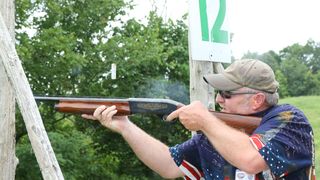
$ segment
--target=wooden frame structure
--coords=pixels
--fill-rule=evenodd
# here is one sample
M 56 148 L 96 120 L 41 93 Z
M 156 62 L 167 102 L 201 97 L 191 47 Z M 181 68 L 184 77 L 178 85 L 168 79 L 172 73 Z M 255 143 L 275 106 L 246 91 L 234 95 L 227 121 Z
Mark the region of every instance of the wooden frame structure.
M 23 69 L 15 48 L 14 27 L 15 22 L 14 17 L 14 0 L 1 0 L 0 5 L 0 77 L 1 88 L 0 93 L 0 114 L 1 122 L 0 126 L 2 134 L 0 137 L 0 179 L 6 179 L 10 180 L 15 178 L 15 171 L 18 161 L 15 155 L 15 99 L 17 102 L 25 123 L 30 141 L 33 149 L 43 177 L 44 179 L 55 180 L 65 179 L 64 178 L 46 132 L 36 103 L 26 76 Z

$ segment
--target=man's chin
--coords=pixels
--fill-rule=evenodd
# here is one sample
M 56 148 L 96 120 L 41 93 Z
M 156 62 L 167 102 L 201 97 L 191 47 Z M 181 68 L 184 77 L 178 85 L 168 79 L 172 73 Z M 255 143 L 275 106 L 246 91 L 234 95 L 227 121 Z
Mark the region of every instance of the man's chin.
M 225 113 L 229 113 L 229 111 L 223 108 L 219 111 Z

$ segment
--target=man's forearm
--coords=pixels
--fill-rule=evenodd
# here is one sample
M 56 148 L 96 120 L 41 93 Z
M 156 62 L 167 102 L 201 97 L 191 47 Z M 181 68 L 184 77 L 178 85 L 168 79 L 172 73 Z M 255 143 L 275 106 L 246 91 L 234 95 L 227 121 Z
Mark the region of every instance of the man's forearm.
M 170 154 L 168 146 L 144 132 L 144 131 L 131 122 L 122 133 L 121 133 L 123 137 L 127 142 L 133 150 L 137 156 L 143 163 L 163 177 L 166 178 L 174 178 L 184 176 L 173 160 Z
M 206 124 L 208 125 L 204 127 L 203 131 L 217 151 L 230 163 L 236 167 L 240 169 L 249 173 L 254 173 L 259 172 L 267 168 L 267 166 L 264 160 L 257 150 L 254 147 L 251 143 L 248 135 L 238 130 L 228 126 L 218 119 L 214 117 L 209 117 Z

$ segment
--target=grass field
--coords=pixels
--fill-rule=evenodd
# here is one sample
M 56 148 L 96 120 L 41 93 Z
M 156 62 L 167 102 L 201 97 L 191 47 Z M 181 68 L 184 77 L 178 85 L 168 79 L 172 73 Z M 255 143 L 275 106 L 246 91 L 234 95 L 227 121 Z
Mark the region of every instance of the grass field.
M 299 97 L 295 97 L 282 99 L 280 100 L 280 104 L 286 103 L 291 104 L 297 107 L 303 111 L 308 118 L 312 126 L 313 127 L 316 153 L 316 174 L 317 178 L 320 178 L 320 166 L 319 168 L 320 162 L 320 96 L 303 96 Z

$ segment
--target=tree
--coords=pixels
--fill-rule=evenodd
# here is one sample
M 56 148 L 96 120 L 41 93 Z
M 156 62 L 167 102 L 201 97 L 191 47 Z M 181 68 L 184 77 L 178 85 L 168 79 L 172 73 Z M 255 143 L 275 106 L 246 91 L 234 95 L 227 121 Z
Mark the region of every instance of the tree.
M 278 91 L 280 98 L 284 98 L 289 96 L 288 87 L 288 81 L 286 77 L 282 72 L 281 70 L 276 70 L 275 73 L 276 78 L 279 83 L 280 86 L 279 87 Z
M 188 71 L 184 72 L 187 68 L 188 59 L 186 53 L 180 54 L 179 59 L 174 56 L 186 48 L 186 31 L 183 31 L 184 26 L 175 30 L 176 26 L 168 26 L 164 24 L 161 18 L 156 17 L 154 13 L 150 13 L 148 26 L 139 23 L 133 19 L 128 21 L 122 29 L 116 29 L 113 37 L 103 46 L 101 46 L 102 53 L 111 58 L 117 63 L 119 78 L 116 82 L 107 79 L 101 80 L 100 85 L 88 87 L 87 83 L 83 83 L 87 87 L 82 89 L 81 93 L 98 90 L 111 96 L 124 97 L 145 97 L 170 98 L 184 102 L 188 102 L 188 94 L 185 90 L 187 85 L 180 82 L 180 79 L 188 79 Z M 130 161 L 130 164 L 120 164 L 120 167 L 116 174 L 120 174 L 129 176 L 133 178 L 139 175 L 141 179 L 143 174 L 148 179 L 157 179 L 159 177 L 143 165 L 134 155 L 132 151 L 119 151 L 119 149 L 130 149 L 118 135 L 100 128 L 96 130 L 92 136 L 96 142 L 101 145 L 98 152 L 105 153 L 116 153 L 116 156 L 123 161 Z M 172 145 L 188 137 L 189 133 L 180 126 L 176 125 L 174 126 L 162 123 L 158 117 L 136 116 L 131 118 L 136 124 L 155 137 Z M 89 124 L 83 124 L 77 120 L 79 128 L 88 129 Z M 167 37 L 182 37 L 175 42 Z M 172 71 L 172 66 L 176 69 L 181 69 L 181 71 Z M 179 89 L 180 87 L 181 91 L 173 91 Z
M 281 70 L 286 77 L 288 82 L 288 91 L 290 96 L 313 95 L 319 94 L 317 90 L 319 86 L 316 76 L 317 71 L 317 66 L 315 62 L 318 60 L 319 48 L 316 47 L 317 43 L 311 40 L 304 46 L 297 44 L 292 45 L 287 47 L 280 51 L 279 55 L 281 58 Z
M 70 0 L 55 1 L 53 0 L 32 2 L 24 0 L 16 0 L 17 12 L 17 48 L 35 95 L 55 95 L 126 97 L 141 97 L 145 96 L 167 98 L 188 102 L 188 76 L 187 33 L 186 25 L 182 21 L 165 23 L 151 11 L 147 24 L 142 24 L 132 18 L 125 22 L 120 19 L 131 6 L 123 1 L 105 0 L 94 1 Z M 79 117 L 55 112 L 51 105 L 40 103 L 40 109 L 50 138 L 65 177 L 72 179 L 138 179 L 160 179 L 160 177 L 143 165 L 136 157 L 119 135 L 105 129 L 95 122 L 85 121 Z M 178 124 L 171 125 L 161 122 L 159 117 L 147 116 L 133 116 L 131 120 L 156 137 L 171 145 L 188 138 L 191 134 Z M 25 137 L 24 127 L 20 120 L 18 124 L 17 137 L 19 156 L 27 161 L 20 161 L 17 180 L 27 171 L 31 163 L 35 167 L 35 163 L 32 159 L 32 152 Z M 117 80 L 112 80 L 106 75 L 112 63 L 117 63 Z M 38 179 L 36 168 L 30 174 L 26 179 Z M 32 28 L 36 30 L 32 36 L 28 35 L 24 28 Z M 174 93 L 173 89 L 180 91 Z M 84 167 L 83 164 L 91 164 Z
M 286 59 L 282 64 L 282 71 L 288 82 L 288 91 L 291 96 L 299 96 L 304 95 L 309 93 L 310 89 L 310 83 L 311 83 L 309 75 L 309 71 L 306 65 L 301 63 L 298 59 Z
M 309 40 L 304 47 L 305 54 L 304 55 L 305 59 L 305 63 L 309 68 L 310 69 L 312 74 L 316 74 L 320 69 L 320 43 L 318 43 L 312 40 Z
M 243 57 L 244 58 L 254 59 L 258 59 L 261 60 L 267 64 L 275 71 L 276 71 L 280 68 L 281 60 L 281 59 L 277 53 L 273 51 L 269 51 L 265 53 L 264 52 L 261 56 L 260 54 L 251 52 L 247 52 Z

